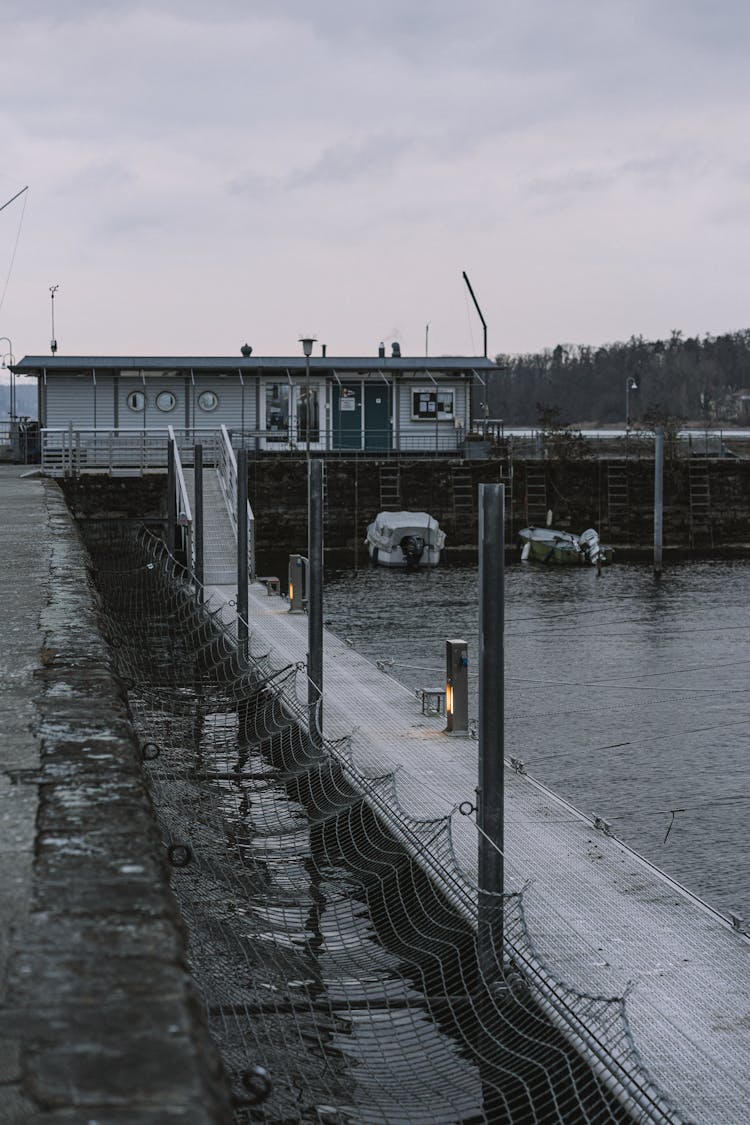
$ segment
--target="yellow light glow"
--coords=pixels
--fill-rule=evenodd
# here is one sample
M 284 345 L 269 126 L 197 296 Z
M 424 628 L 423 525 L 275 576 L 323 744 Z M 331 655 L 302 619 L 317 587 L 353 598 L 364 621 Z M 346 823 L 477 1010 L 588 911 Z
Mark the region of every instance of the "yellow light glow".
M 291 580 L 289 583 L 289 601 L 292 602 L 294 601 L 294 588 L 293 583 Z
M 445 698 L 446 714 L 453 714 L 453 688 L 452 684 L 448 683 L 446 685 L 446 696 Z

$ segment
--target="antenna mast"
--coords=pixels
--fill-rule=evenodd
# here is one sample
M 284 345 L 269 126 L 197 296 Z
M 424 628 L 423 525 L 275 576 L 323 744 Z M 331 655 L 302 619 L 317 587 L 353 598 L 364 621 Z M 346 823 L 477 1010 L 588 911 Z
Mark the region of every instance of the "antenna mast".
M 54 301 L 55 293 L 59 287 L 59 285 L 49 286 L 51 301 L 51 339 L 50 346 L 52 355 L 54 356 L 57 350 L 57 342 L 55 337 L 54 314 Z

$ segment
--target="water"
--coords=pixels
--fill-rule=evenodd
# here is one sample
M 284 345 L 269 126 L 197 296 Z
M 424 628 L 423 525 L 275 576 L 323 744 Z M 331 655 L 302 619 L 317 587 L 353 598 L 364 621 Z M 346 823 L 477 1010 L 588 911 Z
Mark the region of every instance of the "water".
M 521 564 L 505 569 L 506 754 L 521 758 L 529 771 L 588 814 L 606 817 L 619 837 L 723 913 L 736 912 L 750 919 L 748 816 L 750 802 L 750 562 L 691 562 L 669 567 L 658 585 L 649 566 L 616 565 L 598 577 L 593 569 L 549 569 Z M 324 600 L 326 625 L 373 660 L 393 660 L 392 674 L 409 687 L 444 684 L 444 640 L 459 637 L 468 641 L 470 662 L 470 716 L 476 716 L 477 569 L 452 567 L 409 573 L 372 568 L 327 574 Z

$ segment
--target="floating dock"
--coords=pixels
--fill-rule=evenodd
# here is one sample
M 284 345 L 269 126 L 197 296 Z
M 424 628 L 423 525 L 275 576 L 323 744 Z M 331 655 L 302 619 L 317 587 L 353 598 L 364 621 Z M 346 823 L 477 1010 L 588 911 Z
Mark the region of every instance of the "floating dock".
M 541 964 L 560 982 L 589 997 L 625 998 L 624 1011 L 634 1045 L 648 1074 L 684 1121 L 744 1125 L 750 1103 L 750 937 L 611 834 L 605 821 L 592 821 L 527 773 L 514 771 L 509 762 L 506 772 L 506 892 L 523 892 L 523 911 L 531 942 Z M 449 816 L 455 861 L 471 883 L 476 884 L 478 841 L 474 819 L 457 811 L 460 803 L 474 804 L 477 779 L 477 741 L 444 733 L 445 717 L 424 712 L 415 694 L 341 640 L 325 630 L 323 728 L 326 739 L 347 739 L 353 767 L 372 779 L 394 772 L 399 809 L 423 822 Z M 255 582 L 248 589 L 251 642 L 272 651 L 280 667 L 306 660 L 308 617 L 290 612 L 287 600 Z M 235 620 L 236 586 L 207 587 L 228 626 Z

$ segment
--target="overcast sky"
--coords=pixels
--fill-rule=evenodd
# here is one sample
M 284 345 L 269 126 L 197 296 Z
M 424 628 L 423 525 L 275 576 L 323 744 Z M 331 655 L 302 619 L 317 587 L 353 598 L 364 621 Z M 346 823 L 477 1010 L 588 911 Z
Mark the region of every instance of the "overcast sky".
M 246 340 L 257 355 L 298 354 L 300 334 L 314 334 L 331 355 L 376 355 L 379 341 L 399 340 L 404 354 L 424 354 L 426 324 L 430 354 L 482 354 L 482 329 L 461 276 L 466 269 L 487 321 L 489 353 L 534 351 L 560 343 L 602 343 L 642 335 L 716 333 L 750 326 L 749 4 L 741 0 L 396 0 L 147 0 L 1 0 L 0 204 L 28 183 L 29 192 L 0 213 L 0 336 L 10 336 L 16 356 L 49 352 L 50 286 L 56 283 L 55 328 L 60 354 L 235 355 Z

